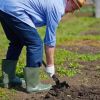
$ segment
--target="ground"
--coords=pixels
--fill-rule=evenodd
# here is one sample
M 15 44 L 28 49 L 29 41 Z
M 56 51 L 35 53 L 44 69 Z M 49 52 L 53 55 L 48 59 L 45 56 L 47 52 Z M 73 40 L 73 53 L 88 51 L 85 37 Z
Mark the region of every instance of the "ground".
M 83 61 L 83 60 L 79 60 L 77 61 L 80 64 L 80 67 L 77 68 L 78 71 L 78 73 L 74 76 L 73 77 L 64 76 L 63 77 L 58 75 L 57 75 L 60 81 L 60 82 L 66 81 L 66 83 L 68 83 L 69 87 L 66 88 L 66 87 L 64 87 L 60 89 L 55 89 L 55 82 L 51 78 L 49 79 L 41 81 L 45 83 L 50 83 L 53 84 L 53 88 L 50 91 L 47 91 L 47 92 L 41 92 L 41 93 L 31 93 L 30 94 L 26 92 L 26 90 L 19 87 L 16 87 L 13 89 L 12 87 L 11 89 L 5 89 L 5 88 L 0 87 L 0 100 L 100 100 L 100 59 L 97 60 L 94 60 L 94 61 Z M 63 49 L 67 51 L 67 50 L 75 53 L 78 53 L 78 54 L 94 54 L 94 55 L 100 54 L 100 39 L 78 39 L 78 40 L 71 40 L 71 41 L 64 42 L 63 45 L 57 45 L 57 48 Z M 100 36 L 100 29 L 99 28 L 100 27 L 100 21 L 98 22 L 97 21 L 94 23 L 93 24 L 90 24 L 90 26 L 87 25 L 86 27 L 91 27 L 91 30 L 89 30 L 87 31 L 84 29 L 85 31 L 83 31 L 79 34 L 80 36 L 88 36 L 89 37 L 89 34 L 90 36 L 97 36 L 97 37 Z M 67 17 L 67 18 L 65 17 L 63 18 L 62 22 L 65 22 L 66 21 L 66 18 L 68 20 L 70 19 L 70 20 L 73 19 L 73 16 Z M 64 67 L 66 67 L 67 69 L 69 69 L 68 62 L 66 61 L 63 62 Z M 84 23 L 81 23 L 81 24 L 77 23 L 78 25 L 81 26 L 81 24 L 84 24 Z M 1 46 L 1 48 L 5 46 L 0 45 Z M 0 56 L 2 56 L 2 53 L 0 53 Z M 6 50 L 3 48 L 3 51 Z M 64 26 L 61 27 L 64 28 Z M 1 52 L 2 52 L 2 49 L 1 49 Z M 76 23 L 74 25 L 76 25 Z M 63 29 L 61 31 L 63 31 Z M 1 44 L 3 44 L 2 42 Z M 89 13 L 86 13 L 89 14 Z M 85 26 L 85 25 L 82 25 Z
M 59 78 L 61 82 L 66 81 L 69 85 L 71 87 L 65 88 L 65 87 L 61 89 L 57 89 L 57 91 L 54 87 L 52 90 L 46 92 L 36 93 L 30 93 L 32 94 L 26 93 L 24 89 L 16 88 L 17 91 L 16 91 L 12 89 L 12 95 L 9 91 L 9 89 L 5 89 L 6 92 L 5 97 L 6 98 L 0 99 L 1 100 L 100 100 L 100 60 L 95 60 L 97 61 L 78 61 L 78 63 L 82 66 L 78 68 L 79 72 L 76 76 L 72 77 L 59 77 Z M 98 40 L 99 41 L 89 40 L 80 41 L 82 40 L 78 41 L 75 41 L 74 44 L 68 43 L 71 45 L 66 45 L 58 46 L 58 48 L 64 48 L 66 50 L 73 51 L 71 52 L 85 53 L 96 54 L 100 53 L 100 41 Z M 85 34 L 85 35 L 90 34 L 95 35 L 93 34 L 94 32 L 92 31 L 90 32 L 85 32 L 81 33 L 82 35 Z M 50 83 L 54 84 L 53 80 L 46 80 L 43 82 Z M 2 88 L 1 87 L 0 91 L 3 95 Z M 97 36 L 99 34 L 100 36 L 100 32 L 97 32 Z M 66 63 L 65 62 L 65 66 L 68 67 Z M 2 98 L 2 95 L 0 95 L 1 98 Z

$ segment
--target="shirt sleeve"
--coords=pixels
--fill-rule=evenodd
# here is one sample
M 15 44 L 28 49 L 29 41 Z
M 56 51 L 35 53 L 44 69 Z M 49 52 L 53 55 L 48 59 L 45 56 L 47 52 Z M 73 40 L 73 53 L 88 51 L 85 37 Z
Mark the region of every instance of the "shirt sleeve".
M 60 13 L 58 9 L 57 11 L 57 7 L 53 6 L 54 7 L 50 7 L 47 9 L 46 16 L 46 32 L 44 40 L 44 44 L 49 46 L 53 46 L 53 48 L 56 44 L 56 30 L 59 23 L 61 19 L 61 13 Z

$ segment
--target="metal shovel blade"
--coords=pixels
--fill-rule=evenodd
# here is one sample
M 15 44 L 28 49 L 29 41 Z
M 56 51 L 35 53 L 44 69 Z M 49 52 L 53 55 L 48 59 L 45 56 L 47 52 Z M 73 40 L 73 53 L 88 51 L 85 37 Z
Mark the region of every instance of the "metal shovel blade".
M 67 85 L 69 84 L 65 82 L 67 81 L 60 82 L 56 75 L 53 75 L 52 78 L 56 84 L 54 87 L 54 88 L 59 89 L 66 88 L 66 89 L 71 86 Z M 43 60 L 42 62 L 45 67 L 47 66 L 45 62 Z

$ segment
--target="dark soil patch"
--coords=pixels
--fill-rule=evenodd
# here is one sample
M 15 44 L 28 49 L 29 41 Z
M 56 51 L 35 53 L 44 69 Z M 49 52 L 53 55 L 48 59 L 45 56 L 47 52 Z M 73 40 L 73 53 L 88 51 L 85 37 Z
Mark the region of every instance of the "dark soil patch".
M 100 47 L 91 46 L 87 45 L 81 46 L 75 45 L 73 46 L 65 46 L 67 47 L 63 46 L 59 46 L 62 48 L 73 52 L 82 53 L 86 53 L 95 54 L 100 53 Z
M 79 33 L 82 35 L 100 35 L 100 31 L 98 30 L 99 31 L 95 30 L 89 30 L 87 31 Z
M 11 96 L 10 99 L 7 100 L 100 100 L 100 87 L 90 87 L 83 85 L 77 86 L 73 85 L 75 86 L 70 86 L 72 87 L 65 89 L 67 88 L 59 89 L 55 91 L 55 89 L 53 88 L 48 92 L 34 93 L 28 94 L 24 93 L 20 93 L 22 92 L 15 94 L 17 95 L 11 95 L 13 96 L 9 95 Z
M 53 89 L 48 92 L 35 93 L 29 94 L 22 93 L 15 95 L 15 98 L 10 98 L 12 99 L 10 100 L 100 100 L 100 87 L 88 87 L 83 85 L 77 86 L 74 85 L 74 86 L 69 87 L 71 88 L 59 90 L 56 91 Z M 14 97 L 14 95 L 12 96 Z
M 65 45 L 61 45 L 57 47 L 60 48 L 71 51 L 72 52 L 80 53 L 84 54 L 85 52 L 85 54 L 89 53 L 92 54 L 96 54 L 100 53 L 100 41 L 90 40 L 82 40 L 78 41 L 74 41 L 69 44 L 66 44 L 66 47 Z
M 62 91 L 59 90 L 58 92 L 54 93 L 55 92 L 51 90 L 51 94 L 49 91 L 49 94 L 45 96 L 47 97 L 44 98 L 44 100 L 48 99 L 46 100 L 99 100 L 100 98 L 100 88 L 94 87 L 91 88 L 91 87 L 82 86 L 82 84 L 80 87 L 70 86 L 72 87 Z

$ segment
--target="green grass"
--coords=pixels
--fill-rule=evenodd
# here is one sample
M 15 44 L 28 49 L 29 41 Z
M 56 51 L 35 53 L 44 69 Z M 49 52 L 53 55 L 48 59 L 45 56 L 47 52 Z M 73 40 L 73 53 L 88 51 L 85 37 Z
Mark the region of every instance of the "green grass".
M 83 32 L 91 30 L 100 30 L 100 28 L 95 26 L 95 25 L 99 25 L 100 23 L 100 19 L 93 18 L 87 17 L 74 17 L 72 18 L 70 19 L 72 20 L 61 21 L 61 22 L 58 27 L 57 32 L 57 45 L 63 45 L 61 44 L 66 45 L 69 41 L 86 40 L 100 40 L 100 36 L 86 35 L 87 36 L 83 35 L 80 35 L 81 32 Z M 64 50 L 65 49 L 61 49 L 57 48 L 56 50 L 55 57 L 55 63 L 57 70 L 56 68 L 57 73 L 61 75 L 74 76 L 77 72 L 77 68 L 80 67 L 80 66 L 77 61 L 79 60 L 86 61 L 92 61 L 100 59 L 100 54 L 94 54 L 96 55 L 88 54 L 80 54 Z M 5 58 L 6 53 L 9 41 L 7 40 L 1 27 L 0 28 L 0 39 L 1 37 L 0 42 L 0 64 L 1 66 L 1 61 L 4 57 Z M 25 65 L 26 55 L 25 57 L 26 53 L 25 55 L 26 51 L 25 48 L 24 48 L 20 57 L 19 62 L 18 60 L 17 71 L 17 75 L 22 76 L 23 76 L 23 68 Z M 42 39 L 44 38 L 45 34 L 45 27 L 41 28 L 38 29 L 38 30 Z M 70 68 L 71 69 L 67 69 L 64 67 L 64 63 L 67 62 Z M 45 73 L 41 72 L 41 76 L 44 78 L 45 77 Z M 0 74 L 1 76 L 1 71 Z
M 61 75 L 74 76 L 77 72 L 78 74 L 78 70 L 77 70 L 81 65 L 77 62 L 80 61 L 93 61 L 100 60 L 100 54 L 81 54 L 72 52 L 62 49 L 57 49 L 56 52 L 55 57 L 55 61 L 57 68 L 57 72 Z M 69 69 L 66 68 L 65 63 L 68 63 L 68 66 L 67 67 L 71 68 Z
M 58 45 L 64 42 L 64 41 L 81 40 L 87 39 L 92 40 L 100 40 L 100 36 L 96 36 L 88 35 L 89 36 L 85 35 L 87 36 L 78 34 L 85 31 L 94 30 L 100 30 L 100 28 L 98 27 L 92 26 L 98 23 L 99 24 L 100 23 L 100 19 L 97 19 L 88 17 L 84 17 L 78 18 L 80 17 L 77 18 L 75 17 L 71 20 L 66 21 L 68 20 L 65 21 L 67 22 L 61 22 L 61 23 L 58 28 L 57 33 L 57 43 Z

